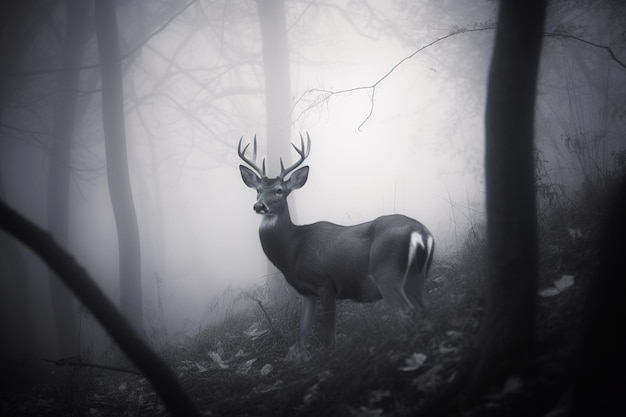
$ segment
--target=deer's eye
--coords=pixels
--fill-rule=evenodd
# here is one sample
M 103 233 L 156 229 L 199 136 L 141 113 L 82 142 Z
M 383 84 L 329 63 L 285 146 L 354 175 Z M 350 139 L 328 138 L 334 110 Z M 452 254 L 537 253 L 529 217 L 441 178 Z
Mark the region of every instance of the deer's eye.
M 283 194 L 283 190 L 280 188 L 278 189 L 277 189 L 275 193 L 277 194 L 275 195 L 281 195 Z

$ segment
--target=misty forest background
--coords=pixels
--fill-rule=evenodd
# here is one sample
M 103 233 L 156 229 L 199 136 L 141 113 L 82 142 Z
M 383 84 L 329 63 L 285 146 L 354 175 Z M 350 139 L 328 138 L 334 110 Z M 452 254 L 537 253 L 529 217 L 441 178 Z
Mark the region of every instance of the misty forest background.
M 453 375 L 454 363 L 470 344 L 482 310 L 485 248 L 484 119 L 487 74 L 492 51 L 497 5 L 494 1 L 236 1 L 124 1 L 43 0 L 3 3 L 0 10 L 0 198 L 54 236 L 80 263 L 135 327 L 187 382 L 187 388 L 224 414 L 245 404 L 258 416 L 262 397 L 282 390 L 282 410 L 316 411 L 315 404 L 337 404 L 353 415 L 374 416 L 398 405 L 397 393 L 430 392 Z M 539 210 L 541 304 L 546 346 L 567 341 L 576 326 L 583 283 L 593 267 L 594 245 L 606 193 L 626 170 L 626 4 L 617 0 L 587 1 L 549 1 L 537 93 L 535 128 L 537 202 Z M 259 216 L 252 211 L 255 195 L 240 180 L 236 147 L 241 136 L 248 141 L 256 134 L 271 177 L 277 174 L 279 157 L 292 158 L 290 143 L 303 131 L 312 137 L 308 185 L 290 197 L 296 224 L 325 220 L 350 225 L 390 213 L 403 213 L 429 226 L 438 244 L 426 296 L 427 316 L 407 333 L 383 303 L 340 305 L 337 350 L 329 354 L 314 340 L 314 357 L 297 379 L 281 359 L 297 335 L 299 300 L 264 257 L 258 237 Z M 146 414 L 164 410 L 138 375 L 75 365 L 98 364 L 133 371 L 100 326 L 35 255 L 4 233 L 0 234 L 0 357 L 3 369 L 2 389 L 24 387 L 26 394 L 3 398 L 2 408 L 20 406 L 25 416 L 59 411 Z M 342 398 L 330 398 L 345 382 L 331 382 L 335 374 L 350 375 L 358 370 L 360 384 Z M 427 357 L 432 364 L 423 374 L 412 375 Z M 44 402 L 28 406 L 22 398 L 36 398 Z M 201 394 L 203 384 L 212 385 L 212 394 Z M 411 387 L 397 386 L 404 376 Z

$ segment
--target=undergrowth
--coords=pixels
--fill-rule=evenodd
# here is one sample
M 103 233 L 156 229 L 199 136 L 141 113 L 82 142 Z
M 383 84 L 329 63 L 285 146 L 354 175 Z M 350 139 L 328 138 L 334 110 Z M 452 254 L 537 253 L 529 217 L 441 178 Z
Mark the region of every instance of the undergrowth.
M 427 310 L 415 321 L 401 320 L 382 302 L 367 304 L 339 302 L 337 312 L 337 344 L 331 348 L 322 347 L 316 326 L 311 343 L 312 359 L 302 364 L 286 363 L 282 359 L 297 337 L 300 308 L 297 295 L 287 286 L 271 292 L 266 286 L 245 290 L 232 301 L 240 307 L 232 308 L 221 323 L 204 327 L 191 339 L 173 346 L 159 343 L 159 349 L 194 400 L 208 416 L 386 416 L 411 414 L 423 400 L 454 379 L 460 363 L 472 348 L 479 326 L 484 298 L 486 238 L 483 225 L 471 226 L 464 238 L 463 247 L 457 253 L 436 257 L 426 288 Z M 586 289 L 594 271 L 599 230 L 606 208 L 605 197 L 626 172 L 626 152 L 616 152 L 614 167 L 574 193 L 547 182 L 549 178 L 538 175 L 540 269 L 537 320 L 537 354 L 527 373 L 509 381 L 502 387 L 494 387 L 484 406 L 466 415 L 516 415 L 516 405 L 544 396 L 558 396 L 570 378 L 572 346 L 576 345 Z M 151 416 L 168 414 L 142 376 L 87 367 L 56 367 L 26 394 L 16 392 L 0 402 L 2 415 L 56 415 L 118 415 Z M 541 414 L 545 415 L 554 404 L 547 403 Z

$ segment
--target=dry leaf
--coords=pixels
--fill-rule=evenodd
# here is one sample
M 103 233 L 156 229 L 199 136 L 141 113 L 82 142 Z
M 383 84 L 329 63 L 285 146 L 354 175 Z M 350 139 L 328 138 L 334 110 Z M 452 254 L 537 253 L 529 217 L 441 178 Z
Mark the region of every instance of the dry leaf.
M 266 364 L 261 368 L 260 373 L 262 376 L 266 376 L 267 375 L 273 370 L 273 367 L 270 363 Z
M 549 297 L 557 295 L 565 291 L 570 287 L 573 286 L 575 277 L 572 275 L 564 275 L 558 280 L 554 281 L 554 286 L 550 287 L 539 292 L 539 295 L 543 297 Z
M 413 371 L 419 369 L 423 364 L 427 358 L 427 356 L 421 353 L 413 353 L 410 357 L 405 360 L 405 366 L 399 368 L 400 370 L 405 371 Z
M 207 368 L 203 366 L 197 362 L 195 362 L 195 364 L 199 372 L 202 373 L 207 371 Z
M 208 355 L 219 368 L 225 369 L 229 368 L 229 365 L 224 362 L 221 357 L 217 352 L 208 352 Z
M 554 285 L 558 290 L 562 292 L 566 290 L 574 284 L 574 278 L 576 278 L 572 275 L 563 275 L 560 280 L 555 280 Z
M 244 331 L 244 334 L 251 338 L 253 340 L 268 332 L 268 329 L 262 330 L 259 329 L 260 323 L 258 322 L 254 322 L 248 329 Z
M 237 373 L 242 374 L 247 374 L 250 370 L 252 366 L 252 364 L 258 359 L 254 358 L 253 358 L 239 365 L 237 369 Z

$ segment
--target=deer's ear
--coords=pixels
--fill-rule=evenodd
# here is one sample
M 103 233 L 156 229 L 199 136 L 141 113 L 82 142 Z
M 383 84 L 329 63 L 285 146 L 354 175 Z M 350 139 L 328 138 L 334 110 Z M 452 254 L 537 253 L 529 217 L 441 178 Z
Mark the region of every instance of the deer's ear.
M 287 187 L 290 191 L 301 188 L 306 182 L 308 177 L 309 170 L 309 166 L 305 166 L 292 173 L 290 177 L 286 182 Z
M 240 170 L 243 181 L 244 182 L 246 186 L 256 189 L 258 186 L 260 182 L 260 178 L 250 169 L 242 165 L 239 166 Z

